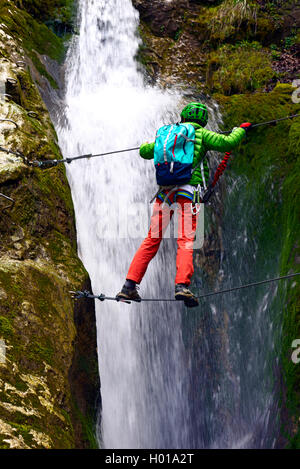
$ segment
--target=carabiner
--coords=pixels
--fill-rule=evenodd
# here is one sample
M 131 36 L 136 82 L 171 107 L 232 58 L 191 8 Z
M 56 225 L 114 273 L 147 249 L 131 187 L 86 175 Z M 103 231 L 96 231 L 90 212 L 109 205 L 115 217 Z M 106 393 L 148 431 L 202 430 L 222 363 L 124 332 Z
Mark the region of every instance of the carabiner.
M 193 201 L 191 205 L 191 211 L 192 215 L 196 215 L 200 212 L 201 208 L 202 189 L 200 184 L 199 183 L 197 187 L 194 191 L 193 197 Z
M 193 204 L 192 202 L 191 207 L 191 211 L 192 215 L 196 215 L 200 212 L 201 208 L 201 203 L 199 203 Z

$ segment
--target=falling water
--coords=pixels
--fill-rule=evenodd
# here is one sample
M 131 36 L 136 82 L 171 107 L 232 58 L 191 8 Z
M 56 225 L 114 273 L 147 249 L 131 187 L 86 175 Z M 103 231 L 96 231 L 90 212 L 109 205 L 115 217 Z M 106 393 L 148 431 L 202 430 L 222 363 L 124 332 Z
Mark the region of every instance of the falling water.
M 102 403 L 102 416 L 101 433 L 104 446 L 108 448 L 173 447 L 187 444 L 184 431 L 186 408 L 183 354 L 180 323 L 180 308 L 166 309 L 161 306 L 106 303 L 97 304 L 97 320 Z M 138 71 L 134 58 L 139 42 L 136 33 L 138 17 L 129 0 L 80 2 L 80 35 L 69 51 L 66 101 L 68 127 L 60 130 L 60 140 L 64 154 L 94 153 L 133 147 L 148 139 L 153 139 L 156 127 L 174 118 L 179 96 L 145 86 L 143 75 Z M 77 163 L 67 168 L 75 205 L 80 255 L 90 275 L 94 292 L 116 295 L 123 283 L 132 257 L 148 228 L 149 201 L 156 188 L 153 176 L 153 165 L 141 159 L 136 151 L 127 154 Z M 164 260 L 157 258 L 149 269 L 142 293 L 152 296 L 165 291 L 173 292 L 174 257 L 166 250 Z
M 238 324 L 243 305 L 235 296 L 235 301 L 210 302 L 193 312 L 185 310 L 181 304 L 167 304 L 147 303 L 127 305 L 108 301 L 96 303 L 99 361 L 101 381 L 102 412 L 98 435 L 101 446 L 107 448 L 167 448 L 248 447 L 255 431 L 256 417 L 249 419 L 249 412 L 240 410 L 241 386 L 247 386 L 247 382 L 240 383 L 243 365 L 228 366 L 232 357 L 237 357 L 243 345 L 233 334 L 238 334 Z M 56 122 L 61 147 L 66 157 L 87 153 L 99 153 L 138 146 L 142 141 L 152 141 L 156 129 L 164 123 L 177 120 L 181 97 L 175 92 L 148 86 L 134 59 L 140 42 L 137 34 L 138 16 L 129 0 L 79 0 L 79 20 L 80 33 L 71 44 L 67 60 L 64 123 Z M 155 190 L 153 164 L 141 159 L 136 151 L 108 157 L 77 161 L 67 167 L 76 214 L 79 254 L 90 275 L 94 292 L 115 295 L 121 288 L 132 257 L 149 227 L 149 201 Z M 166 239 L 158 255 L 151 264 L 143 281 L 141 294 L 148 297 L 173 296 L 175 268 L 175 247 L 173 239 Z M 230 271 L 240 267 L 237 263 L 232 265 L 225 260 L 223 268 L 228 272 L 228 282 L 242 279 Z M 256 302 L 254 317 L 259 316 L 265 304 Z M 237 243 L 236 248 L 247 245 L 245 233 Z M 225 311 L 234 318 L 226 330 Z M 224 242 L 228 247 L 233 237 L 225 232 Z M 253 397 L 250 390 L 245 397 L 248 406 Z M 229 352 L 233 340 L 238 353 Z M 258 403 L 254 411 L 264 412 Z M 256 366 L 255 360 L 250 358 L 250 366 Z M 228 220 L 233 230 L 235 220 Z M 202 279 L 198 269 L 195 278 Z M 222 311 L 220 320 L 216 311 Z

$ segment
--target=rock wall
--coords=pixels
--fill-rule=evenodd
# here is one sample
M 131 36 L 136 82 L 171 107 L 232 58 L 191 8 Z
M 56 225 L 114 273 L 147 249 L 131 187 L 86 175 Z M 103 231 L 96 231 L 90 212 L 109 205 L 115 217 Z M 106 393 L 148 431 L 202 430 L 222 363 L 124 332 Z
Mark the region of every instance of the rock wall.
M 47 110 L 36 85 L 59 86 L 43 65 L 46 54 L 53 60 L 61 60 L 64 53 L 64 41 L 28 13 L 26 8 L 36 6 L 37 2 L 18 2 L 0 1 L 0 92 L 0 192 L 14 200 L 13 204 L 0 195 L 0 448 L 85 448 L 97 446 L 95 435 L 96 406 L 99 402 L 99 383 L 94 302 L 73 303 L 68 290 L 90 289 L 89 277 L 77 255 L 75 219 L 71 196 L 63 164 L 46 171 L 28 166 L 19 156 L 4 151 L 11 149 L 24 155 L 28 160 L 61 158 L 56 135 Z
M 279 81 L 291 80 L 299 68 L 299 43 L 300 5 L 299 1 L 283 1 L 269 2 L 262 0 L 225 0 L 221 1 L 181 0 L 164 1 L 156 0 L 149 2 L 142 0 L 133 0 L 133 4 L 139 10 L 141 20 L 140 31 L 143 41 L 138 56 L 152 77 L 159 78 L 161 82 L 193 86 L 197 90 L 211 93 L 218 91 L 231 95 L 237 92 L 254 91 Z M 280 69 L 278 62 L 283 62 Z M 289 73 L 294 66 L 293 74 Z

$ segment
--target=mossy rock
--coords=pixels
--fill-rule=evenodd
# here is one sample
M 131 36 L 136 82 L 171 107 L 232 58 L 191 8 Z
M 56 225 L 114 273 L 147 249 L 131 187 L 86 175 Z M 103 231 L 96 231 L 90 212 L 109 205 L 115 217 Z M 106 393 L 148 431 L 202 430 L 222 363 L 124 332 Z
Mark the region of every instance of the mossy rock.
M 300 170 L 300 117 L 293 120 L 283 121 L 274 126 L 262 126 L 250 132 L 247 140 L 241 147 L 232 165 L 232 170 L 238 174 L 247 174 L 248 182 L 244 190 L 252 191 L 256 187 L 256 197 L 255 204 L 259 204 L 265 215 L 267 209 L 271 215 L 269 227 L 264 238 L 259 240 L 264 247 L 266 257 L 274 242 L 274 234 L 278 233 L 276 243 L 281 239 L 278 255 L 280 259 L 280 271 L 282 275 L 293 272 L 299 272 L 300 247 L 299 243 L 300 233 L 299 207 L 300 203 L 299 178 Z M 284 308 L 277 327 L 282 330 L 279 347 L 283 379 L 281 408 L 282 412 L 282 445 L 286 447 L 297 448 L 299 443 L 299 429 L 292 423 L 299 419 L 300 413 L 300 369 L 291 360 L 291 345 L 294 339 L 300 336 L 300 288 L 299 283 L 291 282 L 279 287 L 285 298 Z M 224 122 L 226 127 L 233 127 L 244 121 L 257 123 L 300 113 L 300 104 L 294 104 L 292 100 L 293 86 L 286 84 L 278 84 L 272 92 L 267 93 L 244 94 L 227 97 L 223 95 L 216 95 L 224 114 Z M 277 196 L 272 198 L 276 203 L 265 197 L 270 185 Z
M 6 212 L 0 227 L 1 242 L 0 251 L 0 339 L 4 341 L 6 353 L 5 363 L 0 363 L 0 448 L 53 448 L 62 449 L 95 447 L 95 402 L 99 392 L 99 381 L 97 359 L 94 303 L 80 308 L 73 303 L 68 291 L 90 288 L 88 275 L 77 255 L 75 220 L 73 204 L 63 164 L 45 172 L 25 165 L 21 157 L 1 152 L 0 191 L 13 198 L 16 203 Z M 58 159 L 62 158 L 54 128 L 36 85 L 47 73 L 40 60 L 44 53 L 56 60 L 62 59 L 64 50 L 63 42 L 43 24 L 30 16 L 27 11 L 18 9 L 12 2 L 3 1 L 0 6 L 1 27 L 4 31 L 0 46 L 0 59 L 3 73 L 16 79 L 13 99 L 2 104 L 2 111 L 18 124 L 18 132 L 8 130 L 2 133 L 3 146 L 21 152 L 28 160 Z M 14 63 L 19 59 L 26 63 L 19 67 Z M 80 365 L 83 361 L 88 365 L 84 371 Z
M 234 45 L 224 45 L 216 51 L 211 54 L 207 67 L 207 76 L 206 81 L 209 92 L 217 92 L 229 95 L 254 91 L 261 89 L 270 81 L 276 79 L 277 75 L 272 68 L 272 61 L 270 52 L 262 47 L 258 42 L 249 43 L 245 42 Z
M 34 18 L 41 22 L 47 22 L 48 26 L 52 26 L 57 32 L 57 28 L 59 28 L 59 31 L 66 31 L 70 32 L 73 30 L 74 14 L 74 0 L 45 0 L 42 2 L 39 0 L 16 0 L 16 3 L 19 8 L 25 10 Z
M 26 11 L 19 10 L 9 2 L 4 0 L 4 1 L 0 6 L 0 16 L 2 23 L 4 23 L 8 33 L 16 40 L 22 37 L 22 46 L 27 50 L 30 55 L 33 55 L 35 50 L 40 54 L 45 54 L 55 60 L 61 61 L 64 56 L 65 49 L 63 40 L 49 30 L 47 26 L 34 20 Z M 14 10 L 12 15 L 12 9 Z

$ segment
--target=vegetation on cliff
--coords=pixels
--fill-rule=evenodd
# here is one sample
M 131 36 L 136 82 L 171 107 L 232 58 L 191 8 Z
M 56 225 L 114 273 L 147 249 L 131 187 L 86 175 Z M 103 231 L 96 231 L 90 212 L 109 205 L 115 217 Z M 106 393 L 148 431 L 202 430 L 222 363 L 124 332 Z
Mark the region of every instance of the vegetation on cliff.
M 1 343 L 0 378 L 0 448 L 65 448 L 96 447 L 94 432 L 96 399 L 99 393 L 99 382 L 96 346 L 95 313 L 93 303 L 86 304 L 83 312 L 81 304 L 74 305 L 68 292 L 73 289 L 90 288 L 88 275 L 77 255 L 76 236 L 73 205 L 63 165 L 46 172 L 26 166 L 20 157 L 0 151 L 0 192 L 12 198 L 15 202 L 11 208 L 5 210 L 6 200 L 0 199 L 1 235 L 0 258 L 0 336 Z M 18 2 L 20 7 L 27 8 L 29 12 L 21 10 L 12 1 L 1 1 L 0 6 L 1 29 L 0 50 L 0 79 L 7 95 L 0 100 L 1 118 L 12 119 L 18 127 L 9 122 L 0 122 L 0 146 L 20 152 L 30 159 L 61 158 L 56 135 L 47 110 L 36 87 L 36 81 L 40 83 L 45 76 L 56 86 L 41 61 L 41 56 L 45 54 L 57 60 L 62 58 L 64 47 L 62 40 L 48 29 L 46 25 L 33 18 L 29 13 L 39 2 Z M 51 2 L 54 8 L 63 2 Z
M 12 4 L 10 0 L 1 0 L 0 5 L 0 15 L 5 33 L 11 36 L 21 47 L 25 49 L 27 55 L 32 61 L 39 74 L 46 77 L 54 88 L 58 87 L 55 80 L 47 70 L 43 62 L 42 56 L 45 55 L 59 63 L 63 61 L 66 50 L 66 41 L 73 30 L 74 8 L 72 10 L 73 0 L 58 0 L 49 2 L 53 6 L 47 9 L 48 2 L 32 1 L 20 1 L 16 3 L 21 7 L 20 9 L 14 8 L 14 14 L 12 14 Z M 5 48 L 1 51 L 4 57 L 8 58 Z M 64 14 L 64 11 L 69 11 L 69 15 Z M 57 8 L 61 5 L 65 7 Z
M 265 237 L 260 240 L 260 246 L 264 253 L 268 252 L 275 240 L 279 240 L 280 274 L 284 275 L 293 272 L 299 271 L 300 248 L 299 241 L 300 236 L 298 207 L 300 200 L 299 185 L 300 139 L 300 118 L 292 121 L 286 121 L 273 126 L 255 130 L 250 134 L 246 145 L 242 146 L 233 163 L 231 170 L 238 174 L 247 174 L 248 182 L 245 188 L 257 205 L 257 212 L 272 213 L 272 222 L 265 227 Z M 281 292 L 285 299 L 285 303 L 279 319 L 283 324 L 282 337 L 278 345 L 278 353 L 281 358 L 281 363 L 284 385 L 281 390 L 282 408 L 282 414 L 286 411 L 290 413 L 289 418 L 282 416 L 282 434 L 291 447 L 299 447 L 299 430 L 295 424 L 299 416 L 300 404 L 299 384 L 300 380 L 300 370 L 291 360 L 292 350 L 291 346 L 293 341 L 300 336 L 300 307 L 299 303 L 300 293 L 299 283 L 288 283 L 285 291 Z M 293 114 L 300 113 L 300 104 L 293 103 L 292 99 L 293 87 L 288 84 L 279 84 L 269 93 L 242 94 L 226 97 L 219 95 L 214 96 L 222 106 L 225 126 L 233 126 L 237 122 L 248 120 L 254 122 L 261 122 L 269 120 L 270 116 L 278 118 Z M 269 197 L 265 195 L 271 191 Z
M 141 19 L 140 31 L 143 41 L 138 56 L 152 76 L 160 76 L 161 82 L 191 84 L 200 91 L 213 92 L 215 83 L 220 89 L 219 78 L 223 85 L 229 77 L 233 87 L 231 91 L 227 89 L 226 94 L 253 90 L 275 85 L 277 81 L 290 82 L 292 77 L 289 72 L 295 66 L 294 76 L 299 68 L 299 35 L 300 9 L 299 2 L 278 0 L 273 2 L 254 0 L 193 1 L 183 0 L 176 0 L 167 3 L 162 7 L 158 0 L 149 3 L 142 0 L 132 0 L 140 13 Z M 250 61 L 245 71 L 245 61 L 248 53 Z M 255 65 L 258 76 L 251 80 Z M 241 88 L 241 80 L 245 81 L 244 89 Z M 283 67 L 278 67 L 278 62 L 282 62 Z
M 54 30 L 58 35 L 63 35 L 74 31 L 74 20 L 75 16 L 74 5 L 74 0 L 43 0 L 42 2 L 39 0 L 17 0 L 16 3 L 19 8 L 26 11 L 30 15 L 37 20 L 45 23 Z

